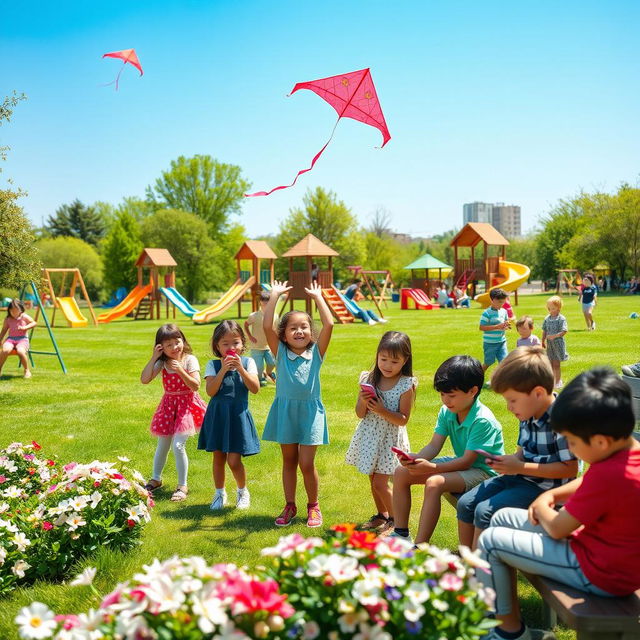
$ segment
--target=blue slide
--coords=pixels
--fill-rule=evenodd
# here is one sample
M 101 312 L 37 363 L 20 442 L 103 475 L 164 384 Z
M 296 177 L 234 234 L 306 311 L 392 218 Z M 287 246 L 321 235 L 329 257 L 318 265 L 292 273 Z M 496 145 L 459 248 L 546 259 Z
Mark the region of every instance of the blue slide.
M 375 324 L 376 322 L 383 323 L 387 323 L 386 319 L 379 318 L 374 312 L 362 309 L 354 300 L 348 298 L 344 295 L 334 286 L 333 288 L 344 304 L 348 312 L 356 318 L 360 319 L 370 324 Z
M 176 289 L 171 287 L 167 288 L 167 287 L 159 289 L 162 294 L 177 308 L 185 315 L 191 318 L 197 311 Z
M 120 287 L 113 293 L 111 299 L 103 304 L 102 307 L 107 308 L 111 308 L 116 306 L 124 300 L 128 294 L 128 290 L 124 287 Z

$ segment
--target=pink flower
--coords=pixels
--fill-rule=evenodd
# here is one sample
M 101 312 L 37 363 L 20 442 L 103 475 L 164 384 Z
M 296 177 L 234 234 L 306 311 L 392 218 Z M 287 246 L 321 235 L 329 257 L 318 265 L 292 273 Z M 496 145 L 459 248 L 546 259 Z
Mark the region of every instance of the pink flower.
M 289 607 L 283 607 L 287 596 L 279 594 L 279 587 L 276 581 L 269 578 L 263 581 L 239 577 L 230 579 L 228 584 L 224 585 L 224 591 L 227 597 L 233 598 L 233 608 L 238 609 L 237 613 L 265 611 L 272 613 L 278 613 L 284 617 L 289 617 Z
M 67 472 L 71 471 L 73 469 L 77 466 L 77 463 L 76 462 L 72 462 L 65 465 L 63 467 L 64 471 Z
M 100 605 L 100 609 L 106 609 L 114 604 L 120 602 L 121 592 L 117 589 L 106 596 L 102 601 Z
M 0 484 L 1 484 L 7 481 L 7 479 L 4 475 L 0 475 Z
M 32 454 L 24 454 L 23 458 L 28 461 L 30 461 L 34 460 L 35 456 Z
M 75 615 L 69 614 L 67 615 L 58 615 L 54 618 L 56 622 L 61 623 L 65 630 L 69 630 L 79 625 L 79 618 Z
M 42 524 L 42 528 L 47 531 L 53 529 L 53 525 L 52 523 L 48 521 L 44 521 Z
M 443 590 L 448 591 L 456 591 L 460 589 L 464 584 L 463 580 L 453 573 L 446 573 L 439 579 L 439 585 Z

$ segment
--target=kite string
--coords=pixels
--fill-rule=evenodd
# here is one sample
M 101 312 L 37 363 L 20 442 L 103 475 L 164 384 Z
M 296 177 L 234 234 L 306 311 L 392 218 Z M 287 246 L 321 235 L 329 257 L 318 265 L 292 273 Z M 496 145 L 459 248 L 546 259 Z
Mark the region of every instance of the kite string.
M 342 116 L 339 116 L 332 130 L 330 137 L 321 149 L 313 158 L 309 167 L 298 172 L 291 184 L 278 186 L 267 192 L 266 191 L 262 191 L 249 194 L 244 194 L 244 197 L 266 196 L 269 195 L 275 191 L 287 188 L 294 186 L 301 175 L 313 169 L 314 165 L 330 143 L 335 133 L 338 124 Z

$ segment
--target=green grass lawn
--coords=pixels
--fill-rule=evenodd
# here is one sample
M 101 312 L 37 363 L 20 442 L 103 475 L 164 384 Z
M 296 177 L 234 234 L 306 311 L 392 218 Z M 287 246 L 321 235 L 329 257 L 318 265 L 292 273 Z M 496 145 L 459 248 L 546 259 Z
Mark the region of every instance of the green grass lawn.
M 0 381 L 1 447 L 11 442 L 36 440 L 63 461 L 115 460 L 117 455 L 125 455 L 146 477 L 150 472 L 155 443 L 147 428 L 162 392 L 160 379 L 145 387 L 139 381 L 139 373 L 151 355 L 155 331 L 160 322 L 125 319 L 87 329 L 54 329 L 69 373 L 63 376 L 55 358 L 38 356 L 31 381 L 22 380 L 14 356 L 5 366 Z M 400 311 L 397 304 L 391 304 L 387 314 L 390 324 L 372 327 L 359 323 L 336 326 L 322 373 L 323 397 L 328 416 L 331 445 L 319 448 L 317 463 L 321 480 L 320 497 L 326 525 L 343 521 L 362 521 L 374 512 L 366 478 L 344 463 L 344 456 L 357 420 L 354 412 L 359 372 L 372 366 L 379 337 L 388 329 L 403 330 L 412 338 L 415 373 L 420 383 L 408 429 L 413 451 L 430 439 L 440 404 L 432 385 L 434 371 L 445 358 L 459 353 L 482 357 L 479 310 Z M 279 448 L 275 443 L 264 443 L 262 453 L 245 461 L 253 503 L 250 511 L 236 512 L 232 508 L 215 515 L 207 509 L 212 496 L 211 455 L 197 450 L 194 438 L 189 441 L 190 471 L 190 494 L 187 502 L 175 504 L 167 500 L 177 480 L 171 455 L 165 473 L 165 486 L 157 494 L 157 503 L 139 549 L 125 555 L 106 551 L 79 564 L 98 566 L 97 588 L 104 593 L 155 557 L 166 558 L 174 554 L 203 556 L 209 561 L 257 565 L 260 548 L 273 545 L 282 533 L 310 533 L 301 519 L 283 532 L 272 524 L 283 505 Z M 596 311 L 597 331 L 588 333 L 576 297 L 566 298 L 563 312 L 568 320 L 567 348 L 571 358 L 562 367 L 565 382 L 593 365 L 610 365 L 619 370 L 620 365 L 640 359 L 637 349 L 640 320 L 629 320 L 630 311 L 640 311 L 640 298 L 602 295 Z M 20 607 L 38 599 L 60 612 L 83 611 L 98 603 L 88 588 L 43 584 L 18 590 L 0 603 L 0 639 L 18 638 L 12 621 Z M 203 368 L 210 356 L 210 340 L 214 325 L 197 326 L 183 316 L 177 319 Z M 489 390 L 480 396 L 503 424 L 507 451 L 515 449 L 518 421 L 506 411 L 503 399 Z M 455 512 L 447 503 L 432 541 L 439 546 L 457 547 Z M 516 314 L 528 313 L 534 317 L 538 336 L 544 315 L 546 295 L 522 296 Z M 249 402 L 260 433 L 275 391 L 269 385 Z M 521 584 L 526 620 L 533 625 L 540 622 L 539 601 L 534 591 Z M 46 330 L 38 328 L 32 345 L 37 351 L 51 348 Z M 301 483 L 298 489 L 298 504 L 304 507 L 305 497 Z M 557 635 L 564 640 L 576 637 L 562 628 Z M 233 498 L 235 487 L 229 473 L 227 488 Z M 514 329 L 507 338 L 514 347 L 517 335 Z

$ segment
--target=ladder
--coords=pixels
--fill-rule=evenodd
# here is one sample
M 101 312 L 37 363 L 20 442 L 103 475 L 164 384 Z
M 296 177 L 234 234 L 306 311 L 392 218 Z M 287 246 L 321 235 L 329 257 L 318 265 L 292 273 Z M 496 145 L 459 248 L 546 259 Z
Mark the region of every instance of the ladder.
M 151 296 L 147 295 L 140 302 L 136 308 L 134 319 L 136 320 L 141 319 L 147 319 L 150 315 L 152 304 Z
M 323 296 L 335 318 L 341 324 L 346 324 L 354 322 L 354 318 L 350 313 L 337 293 L 333 288 L 328 289 L 322 289 Z

